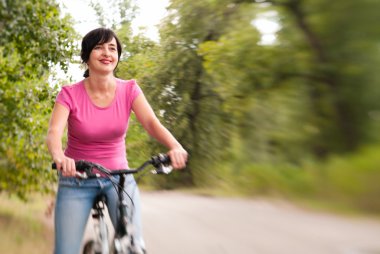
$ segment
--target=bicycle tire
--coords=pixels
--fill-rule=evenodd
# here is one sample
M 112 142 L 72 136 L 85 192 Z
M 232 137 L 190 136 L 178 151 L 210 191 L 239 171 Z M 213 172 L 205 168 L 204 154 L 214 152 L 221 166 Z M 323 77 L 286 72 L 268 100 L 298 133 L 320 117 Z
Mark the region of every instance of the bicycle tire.
M 82 254 L 101 254 L 101 252 L 96 251 L 96 244 L 94 240 L 91 240 L 87 241 L 83 248 L 83 250 Z

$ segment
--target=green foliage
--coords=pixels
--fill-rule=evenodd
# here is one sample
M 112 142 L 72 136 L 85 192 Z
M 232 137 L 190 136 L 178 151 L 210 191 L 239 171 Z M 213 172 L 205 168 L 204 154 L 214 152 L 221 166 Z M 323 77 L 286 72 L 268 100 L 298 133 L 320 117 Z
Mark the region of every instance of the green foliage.
M 184 182 L 201 186 L 230 185 L 250 194 L 280 193 L 285 195 L 318 196 L 322 198 L 338 193 L 332 200 L 350 200 L 350 192 L 359 201 L 367 190 L 371 197 L 377 193 L 372 183 L 361 191 L 349 190 L 350 182 L 360 185 L 372 176 L 377 180 L 377 173 L 371 170 L 358 172 L 359 162 L 344 153 L 356 151 L 358 147 L 378 141 L 379 115 L 379 73 L 376 69 L 379 64 L 378 44 L 379 30 L 372 25 L 378 17 L 377 9 L 379 4 L 372 0 L 335 2 L 325 0 L 281 1 L 269 0 L 257 1 L 209 0 L 195 1 L 173 0 L 169 7 L 169 14 L 160 25 L 161 42 L 155 44 L 141 36 L 131 37 L 130 27 L 123 26 L 127 50 L 118 73 L 124 77 L 137 79 L 163 123 L 174 133 L 190 152 L 190 164 L 187 173 L 159 183 L 161 187 L 172 187 Z M 262 43 L 262 34 L 253 21 L 266 17 L 279 24 L 274 43 Z M 341 163 L 353 163 L 352 170 L 339 171 L 340 163 L 322 162 L 332 154 L 344 158 Z M 159 150 L 150 139 L 142 138 L 143 142 L 154 150 Z M 368 208 L 369 201 L 355 202 L 358 206 Z M 335 173 L 341 179 L 352 179 L 344 183 L 335 180 Z M 356 174 L 364 176 L 358 184 L 355 179 Z M 371 155 L 364 152 L 363 157 Z M 329 195 L 319 190 L 326 190 Z
M 18 73 L 14 73 L 13 78 L 18 79 L 20 78 L 39 77 L 49 68 L 52 63 L 59 63 L 64 70 L 67 66 L 68 61 L 72 55 L 69 49 L 73 47 L 73 38 L 74 34 L 71 27 L 71 24 L 68 18 L 61 18 L 58 5 L 53 0 L 31 0 L 29 1 L 13 0 L 11 1 L 2 1 L 0 4 L 0 28 L 2 31 L 2 35 L 0 39 L 0 44 L 3 48 L 2 57 L 14 54 L 18 54 L 19 65 L 23 67 L 19 69 Z
M 149 137 L 137 120 L 133 114 L 129 122 L 128 133 L 126 140 L 126 144 L 129 164 L 130 167 L 137 167 L 147 160 L 151 155 L 149 152 Z
M 333 156 L 324 162 L 313 162 L 309 160 L 304 160 L 303 163 L 297 166 L 289 164 L 257 163 L 240 163 L 236 161 L 231 162 L 222 166 L 219 170 L 220 180 L 213 185 L 221 187 L 232 189 L 233 191 L 247 195 L 265 195 L 293 199 L 316 200 L 320 202 L 328 202 L 333 203 L 338 206 L 353 208 L 374 213 L 380 212 L 380 203 L 378 197 L 380 194 L 380 188 L 378 184 L 380 178 L 379 161 L 380 150 L 378 146 L 374 146 L 365 148 L 354 154 L 348 154 L 344 156 Z
M 150 97 L 155 106 L 162 114 L 162 121 L 175 135 L 190 153 L 191 159 L 187 172 L 181 175 L 180 179 L 174 181 L 191 184 L 202 185 L 207 184 L 207 174 L 205 168 L 211 166 L 223 153 L 223 147 L 227 145 L 228 126 L 232 124 L 226 113 L 220 110 L 222 98 L 213 88 L 213 82 L 206 73 L 202 64 L 203 60 L 197 51 L 200 44 L 205 41 L 216 40 L 219 36 L 223 29 L 223 18 L 222 14 L 224 1 L 217 3 L 213 1 L 172 1 L 169 10 L 169 14 L 161 25 L 160 33 L 161 37 L 160 46 L 155 52 L 157 68 L 150 75 Z
M 116 29 L 122 24 L 126 24 L 130 25 L 130 23 L 134 17 L 136 12 L 137 8 L 134 2 L 130 0 L 110 0 L 106 2 L 97 0 L 91 0 L 90 5 L 94 10 L 97 15 L 98 23 L 99 21 L 100 26 L 105 27 L 111 27 L 112 29 Z
M 0 27 L 3 32 L 0 41 L 0 116 L 2 120 L 0 124 L 0 191 L 13 192 L 24 198 L 29 192 L 36 190 L 47 191 L 51 188 L 53 174 L 49 171 L 48 154 L 44 141 L 46 134 L 49 114 L 52 107 L 51 101 L 53 97 L 52 90 L 47 81 L 50 68 L 55 65 L 60 65 L 64 70 L 73 53 L 75 34 L 68 18 L 61 18 L 58 5 L 54 2 L 49 0 L 42 0 L 38 1 L 1 1 L 0 6 Z
M 22 197 L 35 190 L 48 191 L 52 186 L 52 174 L 48 164 L 48 152 L 45 146 L 44 141 L 46 133 L 49 113 L 52 106 L 50 102 L 50 90 L 47 85 L 42 86 L 35 81 L 29 80 L 29 85 L 14 83 L 14 91 L 8 91 L 3 94 L 1 103 L 5 108 L 6 115 L 1 125 L 2 130 L 0 151 L 3 159 L 0 168 L 1 172 L 0 183 L 0 189 L 15 193 Z
M 235 113 L 237 122 L 246 130 L 254 123 L 255 127 L 250 129 L 251 132 L 263 132 L 269 124 L 272 129 L 278 127 L 274 123 L 283 116 L 273 111 L 274 104 L 270 103 L 269 107 L 261 109 L 263 114 L 272 115 L 271 119 L 258 118 L 258 112 L 253 113 L 252 103 L 264 104 L 269 95 L 279 97 L 278 93 L 284 89 L 275 90 L 276 87 L 292 87 L 297 90 L 296 94 L 302 98 L 302 106 L 295 108 L 293 103 L 282 105 L 302 117 L 293 118 L 293 123 L 300 123 L 308 129 L 303 136 L 304 142 L 289 143 L 273 138 L 270 132 L 260 138 L 268 144 L 276 143 L 294 150 L 301 145 L 310 153 L 320 158 L 334 152 L 351 151 L 362 142 L 368 142 L 369 127 L 373 124 L 366 112 L 378 107 L 377 99 L 380 90 L 372 84 L 379 78 L 373 68 L 379 59 L 378 55 L 362 54 L 367 50 L 377 50 L 377 32 L 369 25 L 378 14 L 373 13 L 374 3 L 370 1 L 363 2 L 349 1 L 338 3 L 320 0 L 321 1 L 263 1 L 276 4 L 263 6 L 256 4 L 242 4 L 236 10 L 240 18 L 231 23 L 219 40 L 201 44 L 199 52 L 204 56 L 204 67 L 217 83 L 216 89 L 226 100 L 223 106 L 231 112 Z M 262 45 L 258 34 L 252 26 L 251 21 L 268 11 L 274 12 L 281 27 L 274 44 Z M 256 153 L 262 151 L 257 142 L 252 142 L 251 148 Z M 372 39 L 358 36 L 358 33 L 372 34 Z M 282 129 L 292 132 L 295 126 L 291 125 Z M 278 155 L 274 154 L 270 159 L 275 161 Z M 300 150 L 299 157 L 306 152 Z M 283 96 L 290 102 L 289 96 Z M 361 20 L 361 15 L 368 15 Z M 362 84 L 359 89 L 358 83 Z M 309 144 L 306 148 L 305 143 Z
M 375 146 L 376 147 L 368 147 L 364 149 L 360 149 L 357 153 L 349 155 L 343 157 L 337 156 L 332 157 L 321 171 L 327 181 L 326 188 L 321 188 L 320 193 L 328 199 L 333 201 L 338 200 L 354 207 L 359 207 L 366 210 L 380 212 L 380 202 L 378 198 L 380 193 L 380 187 L 378 183 L 380 179 L 380 171 L 378 166 L 380 161 L 380 148 Z

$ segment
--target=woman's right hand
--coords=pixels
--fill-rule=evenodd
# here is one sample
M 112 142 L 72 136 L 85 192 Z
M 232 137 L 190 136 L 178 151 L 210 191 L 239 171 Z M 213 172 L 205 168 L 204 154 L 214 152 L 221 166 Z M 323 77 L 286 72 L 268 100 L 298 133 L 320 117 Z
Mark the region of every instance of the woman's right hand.
M 54 162 L 56 163 L 57 169 L 57 170 L 61 171 L 62 175 L 66 177 L 73 177 L 76 175 L 76 171 L 75 162 L 73 159 L 63 155 L 64 156 L 58 156 L 55 158 L 53 158 Z

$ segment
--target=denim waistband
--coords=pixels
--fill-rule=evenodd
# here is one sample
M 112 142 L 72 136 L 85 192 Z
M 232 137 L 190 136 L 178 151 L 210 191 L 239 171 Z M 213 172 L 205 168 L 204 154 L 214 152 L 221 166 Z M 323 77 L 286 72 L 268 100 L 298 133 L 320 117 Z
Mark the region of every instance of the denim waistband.
M 94 187 L 100 187 L 102 188 L 113 184 L 118 184 L 119 182 L 120 176 L 116 176 L 104 177 L 94 178 L 82 179 L 75 177 L 66 177 L 59 173 L 59 185 L 62 186 L 89 187 L 89 188 Z M 125 184 L 127 185 L 136 184 L 135 180 L 133 176 L 134 175 L 126 175 L 125 178 Z

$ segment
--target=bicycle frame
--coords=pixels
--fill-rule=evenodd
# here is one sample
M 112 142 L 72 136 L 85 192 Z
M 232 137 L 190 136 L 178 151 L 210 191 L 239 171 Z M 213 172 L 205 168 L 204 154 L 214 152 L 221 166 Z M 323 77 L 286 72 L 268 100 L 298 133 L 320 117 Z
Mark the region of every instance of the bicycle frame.
M 133 235 L 128 232 L 128 220 L 126 212 L 126 204 L 123 197 L 125 180 L 125 174 L 134 174 L 143 171 L 147 166 L 152 165 L 155 169 L 150 172 L 154 174 L 169 174 L 172 169 L 169 165 L 170 161 L 168 155 L 158 154 L 135 169 L 109 170 L 98 164 L 85 161 L 76 161 L 77 177 L 84 179 L 100 177 L 99 173 L 93 172 L 94 169 L 97 170 L 107 177 L 114 175 L 120 176 L 119 181 L 117 184 L 117 190 L 119 205 L 118 204 L 119 219 L 112 242 L 112 247 L 110 249 L 108 233 L 108 228 L 104 218 L 105 198 L 104 196 L 98 197 L 94 204 L 93 211 L 95 211 L 95 217 L 94 218 L 98 220 L 98 233 L 95 241 L 87 242 L 83 251 L 84 254 L 94 253 L 105 254 L 113 253 L 118 254 L 133 254 L 135 249 Z M 51 168 L 55 169 L 56 165 L 53 163 Z

